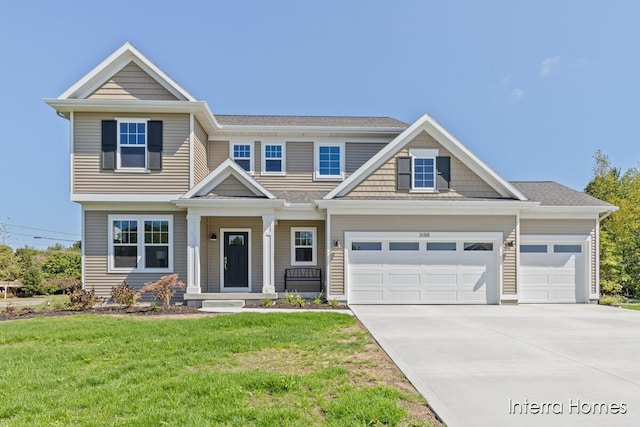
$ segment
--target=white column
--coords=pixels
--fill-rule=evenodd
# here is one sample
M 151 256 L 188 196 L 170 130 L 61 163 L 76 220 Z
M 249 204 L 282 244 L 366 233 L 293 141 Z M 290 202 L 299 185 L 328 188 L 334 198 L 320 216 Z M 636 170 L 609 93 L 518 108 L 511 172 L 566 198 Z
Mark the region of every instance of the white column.
M 186 293 L 201 294 L 200 281 L 200 230 L 201 216 L 196 214 L 187 214 L 187 221 L 187 286 Z
M 263 286 L 262 293 L 275 293 L 274 268 L 275 264 L 274 256 L 275 220 L 274 216 L 269 214 L 262 215 L 263 225 Z

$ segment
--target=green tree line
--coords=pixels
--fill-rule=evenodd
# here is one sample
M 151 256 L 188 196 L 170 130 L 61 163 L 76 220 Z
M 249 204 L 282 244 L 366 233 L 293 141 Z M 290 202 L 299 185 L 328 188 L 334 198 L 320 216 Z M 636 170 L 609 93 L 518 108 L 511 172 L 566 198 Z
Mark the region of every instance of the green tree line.
M 24 285 L 19 292 L 26 296 L 41 294 L 50 294 L 62 292 L 68 287 L 80 282 L 81 278 L 81 255 L 78 243 L 71 248 L 65 248 L 61 245 L 55 245 L 43 250 L 27 247 L 19 248 L 14 251 L 9 245 L 0 245 L 0 281 L 19 281 Z
M 603 294 L 636 298 L 640 297 L 640 171 L 636 168 L 631 168 L 623 173 L 619 168 L 613 166 L 608 157 L 599 150 L 594 156 L 593 178 L 587 185 L 585 189 L 586 193 L 619 207 L 619 210 L 604 218 L 600 225 L 600 286 Z

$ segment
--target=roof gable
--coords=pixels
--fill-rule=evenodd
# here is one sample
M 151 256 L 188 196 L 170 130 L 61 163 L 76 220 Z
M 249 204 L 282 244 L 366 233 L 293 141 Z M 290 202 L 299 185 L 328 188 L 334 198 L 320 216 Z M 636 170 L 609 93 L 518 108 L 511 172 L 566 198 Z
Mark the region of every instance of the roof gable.
M 198 101 L 196 99 L 161 70 L 133 46 L 127 42 L 58 97 L 58 99 L 86 99 L 127 67 L 132 63 L 138 67 L 159 85 L 178 100 L 185 101 Z
M 219 195 L 226 196 L 235 196 L 232 193 L 234 188 L 238 191 L 237 195 L 244 197 L 248 196 L 247 190 L 258 197 L 265 197 L 269 199 L 277 199 L 274 195 L 256 181 L 232 159 L 227 159 L 204 179 L 183 196 L 182 199 L 191 199 L 197 197 L 202 197 L 212 193 L 216 189 L 222 190 L 225 193 Z M 245 190 L 238 189 L 238 184 L 244 186 Z
M 475 155 L 431 117 L 426 113 L 392 141 L 384 148 L 332 191 L 323 198 L 330 199 L 347 195 L 356 187 L 395 156 L 399 152 L 413 141 L 420 133 L 425 132 L 475 174 L 502 197 L 510 197 L 520 200 L 527 200 L 526 196 L 520 192 L 517 188 L 503 178 Z
M 91 94 L 86 98 L 95 99 L 127 99 L 150 100 L 179 100 L 176 96 L 170 92 L 165 88 L 133 61 L 131 62 L 109 79 Z

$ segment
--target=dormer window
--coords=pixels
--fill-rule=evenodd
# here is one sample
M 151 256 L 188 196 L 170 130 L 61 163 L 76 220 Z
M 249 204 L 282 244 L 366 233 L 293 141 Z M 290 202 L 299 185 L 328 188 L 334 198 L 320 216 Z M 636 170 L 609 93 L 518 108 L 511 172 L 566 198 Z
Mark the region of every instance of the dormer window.
M 254 169 L 253 166 L 253 142 L 232 142 L 230 148 L 231 153 L 231 158 L 241 167 L 246 171 L 252 174 Z
M 412 161 L 412 184 L 411 189 L 414 191 L 436 191 L 436 159 L 438 156 L 438 149 L 410 149 L 410 154 Z

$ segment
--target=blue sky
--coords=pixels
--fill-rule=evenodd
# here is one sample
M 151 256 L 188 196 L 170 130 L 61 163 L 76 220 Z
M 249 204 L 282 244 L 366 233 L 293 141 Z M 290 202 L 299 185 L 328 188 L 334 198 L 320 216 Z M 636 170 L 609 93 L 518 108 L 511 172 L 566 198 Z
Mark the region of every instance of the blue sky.
M 640 157 L 639 128 L 640 62 L 640 1 L 599 2 L 591 1 L 378 1 L 152 1 L 4 1 L 0 2 L 0 43 L 3 58 L 0 76 L 5 94 L 0 99 L 1 154 L 0 159 L 0 223 L 12 224 L 13 246 L 46 246 L 54 240 L 34 239 L 33 235 L 64 239 L 80 237 L 80 206 L 69 201 L 68 124 L 41 100 L 57 96 L 128 40 L 196 97 L 209 103 L 214 113 L 247 114 L 342 115 L 389 115 L 411 123 L 426 111 L 508 180 L 554 180 L 580 190 L 590 180 L 593 153 L 601 148 L 619 168 L 635 167 Z

